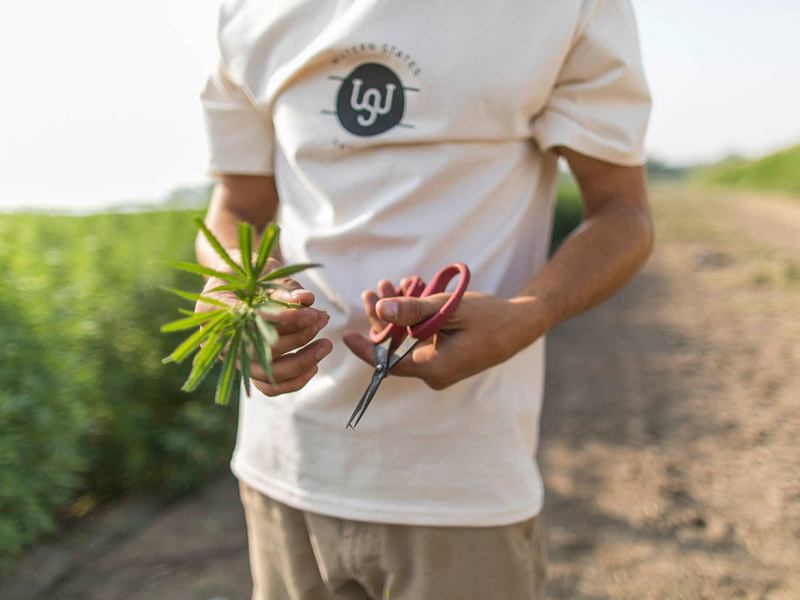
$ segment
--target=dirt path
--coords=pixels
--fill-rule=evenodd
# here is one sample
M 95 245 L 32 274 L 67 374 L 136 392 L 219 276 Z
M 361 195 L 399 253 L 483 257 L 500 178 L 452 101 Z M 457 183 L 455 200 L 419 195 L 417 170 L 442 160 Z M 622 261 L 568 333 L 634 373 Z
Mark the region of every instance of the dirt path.
M 548 489 L 545 513 L 550 559 L 549 597 L 566 600 L 633 599 L 800 599 L 800 239 L 800 202 L 663 187 L 652 193 L 659 237 L 658 249 L 646 268 L 625 291 L 603 306 L 558 328 L 548 337 L 548 389 L 542 428 L 541 461 Z M 247 600 L 250 588 L 243 520 L 233 479 L 225 476 L 201 495 L 161 510 L 99 514 L 89 534 L 34 552 L 0 590 L 2 600 L 52 599 L 125 600 Z
M 569 599 L 800 598 L 800 332 L 800 227 L 792 238 L 785 231 L 800 218 L 800 202 L 761 198 L 761 212 L 753 198 L 664 189 L 653 195 L 659 235 L 658 251 L 638 278 L 618 296 L 599 309 L 563 325 L 549 338 L 548 398 L 543 419 L 542 461 L 548 492 L 545 512 L 551 559 L 551 597 Z

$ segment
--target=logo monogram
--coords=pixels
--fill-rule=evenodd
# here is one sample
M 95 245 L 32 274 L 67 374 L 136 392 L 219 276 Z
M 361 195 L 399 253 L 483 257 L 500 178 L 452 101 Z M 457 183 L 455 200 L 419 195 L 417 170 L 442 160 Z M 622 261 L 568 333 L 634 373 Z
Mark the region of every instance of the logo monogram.
M 392 105 L 392 99 L 397 85 L 390 83 L 386 84 L 386 96 L 381 107 L 379 105 L 381 98 L 381 92 L 375 88 L 370 88 L 364 92 L 361 101 L 357 100 L 364 82 L 360 79 L 353 79 L 352 84 L 352 93 L 350 101 L 350 105 L 355 111 L 359 112 L 368 111 L 370 115 L 366 117 L 362 114 L 358 114 L 357 119 L 358 123 L 364 127 L 368 127 L 376 121 L 378 115 L 387 115 Z
M 337 94 L 335 111 L 322 110 L 323 113 L 336 115 L 343 128 L 354 135 L 365 137 L 377 135 L 397 126 L 410 128 L 414 126 L 402 123 L 405 107 L 405 91 L 420 91 L 415 88 L 404 87 L 398 76 L 389 67 L 376 63 L 366 63 L 357 67 L 346 78 L 330 76 L 330 79 L 342 81 Z

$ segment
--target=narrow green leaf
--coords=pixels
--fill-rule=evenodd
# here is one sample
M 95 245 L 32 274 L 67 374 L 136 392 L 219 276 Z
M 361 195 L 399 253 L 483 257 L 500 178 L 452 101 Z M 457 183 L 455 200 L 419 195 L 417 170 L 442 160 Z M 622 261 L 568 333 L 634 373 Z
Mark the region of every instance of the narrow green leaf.
M 323 266 L 317 263 L 301 263 L 303 264 L 288 265 L 277 269 L 258 279 L 259 283 L 287 277 L 301 271 L 312 268 Z
M 181 389 L 187 392 L 191 392 L 195 390 L 211 371 L 218 360 L 218 356 L 223 349 L 225 345 L 232 337 L 233 331 L 224 327 L 218 327 L 202 349 L 194 357 L 190 374 Z
M 251 394 L 250 355 L 249 350 L 248 336 L 241 336 L 241 351 L 239 356 L 242 376 L 246 395 L 249 398 Z M 243 326 L 247 327 L 247 323 Z
M 272 354 L 270 346 L 266 345 L 255 329 L 248 327 L 244 330 L 246 335 L 248 335 L 255 351 L 255 355 L 261 367 L 265 372 L 270 382 L 274 385 L 276 384 L 271 370 Z
M 161 288 L 182 298 L 193 301 L 202 301 L 217 306 L 227 308 L 231 308 L 230 306 L 217 299 L 212 298 L 193 293 L 187 292 L 164 286 L 161 286 Z
M 194 311 L 180 308 L 176 310 L 180 313 L 188 316 L 192 316 L 196 314 Z
M 225 309 L 218 309 L 216 310 L 198 314 L 193 314 L 193 316 L 187 318 L 174 321 L 163 325 L 160 329 L 161 332 L 171 332 L 189 329 L 202 324 L 208 321 Z
M 252 225 L 246 222 L 240 222 L 238 225 L 238 231 L 240 251 L 242 256 L 242 265 L 247 276 L 252 278 L 251 252 L 252 254 L 252 240 L 253 230 Z
M 269 303 L 275 305 L 279 306 L 283 309 L 293 309 L 312 308 L 299 303 L 288 302 L 272 298 L 269 298 Z M 264 310 L 261 305 L 257 305 L 258 309 Z M 326 312 L 319 309 L 313 309 L 322 312 Z
M 256 314 L 255 319 L 256 325 L 261 337 L 263 338 L 265 344 L 272 346 L 278 341 L 278 334 L 276 328 L 271 324 L 264 320 L 260 315 Z
M 237 292 L 246 290 L 248 286 L 245 284 L 230 284 L 228 285 L 223 285 L 215 287 L 207 291 L 208 293 L 222 291 L 230 291 Z
M 209 335 L 213 333 L 213 326 L 231 314 L 227 311 L 223 311 L 209 322 L 206 327 L 200 329 L 194 333 L 185 340 L 168 356 L 161 362 L 175 362 L 180 363 L 192 353 Z
M 279 229 L 276 223 L 270 222 L 263 232 L 258 251 L 255 270 L 256 275 L 260 275 L 265 267 L 268 260 L 271 256 L 279 240 Z
M 228 273 L 212 269 L 198 264 L 182 262 L 164 262 L 163 264 L 181 269 L 192 273 L 216 277 L 232 283 L 244 281 L 244 278 L 237 274 Z
M 241 331 L 237 330 L 234 335 L 229 349 L 224 362 L 222 371 L 217 384 L 215 399 L 215 404 L 226 405 L 229 403 L 230 398 L 236 378 L 236 357 L 239 346 L 239 342 Z
M 242 267 L 235 263 L 219 241 L 207 227 L 201 218 L 196 218 L 195 222 L 201 230 L 206 238 L 222 259 L 237 273 L 243 277 L 246 277 L 246 274 Z
M 281 313 L 284 309 L 284 307 L 278 304 L 278 302 L 268 299 L 266 301 L 262 301 L 258 303 L 253 305 L 253 308 L 260 313 L 273 314 L 277 314 Z
M 220 323 L 214 328 L 213 334 L 207 342 L 195 356 L 193 360 L 192 372 L 190 374 L 182 389 L 186 391 L 193 391 L 210 372 L 219 359 L 219 355 L 233 336 L 234 332 L 230 324 Z

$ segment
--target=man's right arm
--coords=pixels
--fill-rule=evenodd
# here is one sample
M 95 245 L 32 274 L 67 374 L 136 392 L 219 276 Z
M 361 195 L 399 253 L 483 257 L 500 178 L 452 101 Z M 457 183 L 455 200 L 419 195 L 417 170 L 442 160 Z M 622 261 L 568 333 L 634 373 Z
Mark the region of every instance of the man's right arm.
M 267 376 L 256 363 L 251 363 L 251 374 L 254 385 L 264 394 L 273 396 L 297 390 L 304 386 L 317 371 L 317 363 L 333 349 L 330 340 L 322 339 L 309 343 L 328 322 L 328 314 L 309 308 L 284 310 L 277 315 L 270 315 L 270 320 L 277 323 L 279 339 L 272 347 L 273 360 L 272 369 L 276 384 L 271 384 Z M 238 249 L 238 224 L 243 221 L 253 224 L 260 236 L 266 226 L 277 215 L 278 197 L 274 178 L 267 176 L 235 175 L 222 175 L 215 186 L 205 220 L 208 227 L 236 262 L 241 262 L 241 254 Z M 216 253 L 203 234 L 199 233 L 196 242 L 196 253 L 199 264 L 224 272 L 230 272 L 230 268 Z M 291 278 L 282 281 L 289 289 L 274 292 L 276 298 L 310 307 L 314 301 L 314 295 Z M 225 282 L 211 277 L 206 283 L 204 292 L 231 304 L 238 301 L 235 295 L 229 292 L 209 293 L 210 289 Z M 266 268 L 272 270 L 278 266 L 278 260 L 271 259 Z M 203 311 L 213 308 L 200 302 L 196 310 Z
M 220 241 L 226 250 L 238 255 L 238 223 L 242 221 L 252 223 L 260 234 L 264 228 L 276 216 L 278 204 L 278 194 L 273 177 L 248 175 L 221 175 L 214 189 L 205 220 L 208 227 Z M 199 232 L 196 242 L 196 255 L 199 263 L 212 268 L 218 267 L 221 260 L 203 235 Z

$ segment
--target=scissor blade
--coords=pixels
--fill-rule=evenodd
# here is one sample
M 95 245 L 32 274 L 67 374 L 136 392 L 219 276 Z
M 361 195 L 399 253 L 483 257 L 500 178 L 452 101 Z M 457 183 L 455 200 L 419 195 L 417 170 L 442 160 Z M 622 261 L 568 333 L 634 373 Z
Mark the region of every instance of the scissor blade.
M 416 345 L 420 340 L 411 336 L 407 336 L 397 348 L 393 352 L 389 357 L 388 362 L 388 370 L 390 370 L 408 354 Z
M 375 373 L 368 387 L 362 396 L 350 418 L 346 426 L 346 428 L 354 429 L 360 420 L 375 394 L 381 382 L 384 378 L 383 373 Z
M 385 378 L 388 373 L 389 349 L 393 341 L 393 337 L 387 339 L 380 343 L 373 346 L 373 356 L 375 367 L 371 381 L 367 389 L 362 396 L 345 428 L 354 429 L 367 407 L 371 401 L 381 382 Z M 355 424 L 352 420 L 357 417 Z

